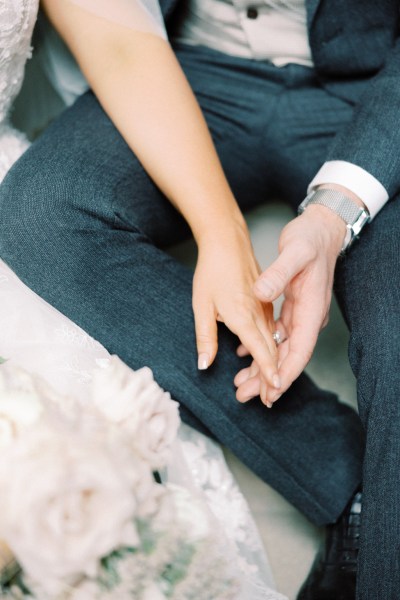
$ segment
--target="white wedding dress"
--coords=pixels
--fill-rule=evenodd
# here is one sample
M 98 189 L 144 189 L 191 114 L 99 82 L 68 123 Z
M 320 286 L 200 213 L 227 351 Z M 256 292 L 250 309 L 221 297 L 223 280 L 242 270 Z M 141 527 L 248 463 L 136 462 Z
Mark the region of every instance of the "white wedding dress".
M 107 364 L 109 356 L 106 350 L 77 326 L 27 288 L 4 263 L 0 260 L 0 356 L 23 368 L 40 374 L 61 393 L 85 398 L 93 372 Z M 219 521 L 221 530 L 235 557 L 235 573 L 241 573 L 242 587 L 238 600 L 284 600 L 283 596 L 274 591 L 270 569 L 255 526 L 246 503 L 226 464 L 219 446 L 188 427 L 182 426 L 175 451 L 175 459 L 168 470 L 167 479 L 198 489 Z M 25 63 L 31 53 L 30 41 L 38 9 L 38 0 L 0 0 L 0 182 L 8 170 L 29 145 L 24 135 L 17 131 L 9 124 L 8 117 L 12 103 L 22 85 Z

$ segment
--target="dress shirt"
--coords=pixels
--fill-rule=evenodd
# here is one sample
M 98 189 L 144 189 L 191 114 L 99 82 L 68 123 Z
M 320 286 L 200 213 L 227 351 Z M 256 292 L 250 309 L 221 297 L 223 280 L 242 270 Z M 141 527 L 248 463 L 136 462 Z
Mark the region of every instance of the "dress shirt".
M 307 32 L 306 8 L 303 0 L 190 0 L 186 4 L 176 28 L 172 33 L 172 38 L 183 43 L 202 45 L 230 54 L 246 58 L 260 60 L 267 59 L 277 66 L 283 66 L 289 63 L 296 63 L 308 66 L 313 65 Z
M 371 218 L 374 218 L 379 211 L 389 199 L 388 193 L 382 184 L 373 176 L 365 170 L 355 164 L 344 161 L 326 161 L 309 185 L 308 192 L 323 184 L 337 184 L 345 187 L 357 195 L 364 203 L 367 208 Z

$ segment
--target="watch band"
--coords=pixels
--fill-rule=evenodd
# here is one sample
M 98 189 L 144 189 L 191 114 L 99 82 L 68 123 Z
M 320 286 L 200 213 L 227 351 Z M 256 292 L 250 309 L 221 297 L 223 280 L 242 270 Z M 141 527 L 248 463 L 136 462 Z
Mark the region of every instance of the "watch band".
M 357 204 L 351 199 L 340 191 L 325 188 L 310 192 L 299 206 L 298 211 L 300 215 L 309 204 L 316 204 L 325 206 L 341 217 L 346 224 L 347 230 L 341 252 L 344 252 L 358 236 L 363 228 L 370 220 L 370 216 L 367 210 Z

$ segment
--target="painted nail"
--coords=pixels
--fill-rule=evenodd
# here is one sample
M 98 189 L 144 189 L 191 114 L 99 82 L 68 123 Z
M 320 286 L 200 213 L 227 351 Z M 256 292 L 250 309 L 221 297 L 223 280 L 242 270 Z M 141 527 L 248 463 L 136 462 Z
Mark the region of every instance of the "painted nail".
M 248 396 L 246 396 L 243 400 L 242 398 L 241 402 L 247 402 L 251 400 L 255 397 L 254 395 L 250 395 Z
M 276 389 L 280 389 L 281 387 L 281 381 L 279 376 L 278 375 L 274 375 L 272 380 L 273 382 L 273 384 Z
M 263 295 L 268 298 L 272 296 L 274 291 L 273 289 L 267 281 L 261 279 L 255 284 L 255 288 Z
M 201 370 L 205 370 L 208 368 L 209 364 L 209 357 L 207 353 L 200 353 L 198 357 L 198 369 Z

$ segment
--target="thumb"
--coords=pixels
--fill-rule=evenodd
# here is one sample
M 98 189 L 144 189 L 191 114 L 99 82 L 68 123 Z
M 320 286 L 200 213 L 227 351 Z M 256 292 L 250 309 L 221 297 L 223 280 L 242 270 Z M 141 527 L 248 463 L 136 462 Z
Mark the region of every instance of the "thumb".
M 198 370 L 206 370 L 213 362 L 218 349 L 216 316 L 213 308 L 207 308 L 202 306 L 199 308 L 194 308 L 195 326 L 196 341 L 198 356 Z
M 290 247 L 283 250 L 279 257 L 273 262 L 271 266 L 262 273 L 254 284 L 254 291 L 259 300 L 271 302 L 275 300 L 284 293 L 285 289 L 291 281 L 306 265 L 307 261 L 294 250 Z

